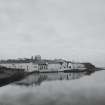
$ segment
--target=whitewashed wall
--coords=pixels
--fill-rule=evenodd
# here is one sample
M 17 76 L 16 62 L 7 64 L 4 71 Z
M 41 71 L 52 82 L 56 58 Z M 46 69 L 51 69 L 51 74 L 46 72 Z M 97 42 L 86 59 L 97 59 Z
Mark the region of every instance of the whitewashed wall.
M 68 66 L 69 69 L 73 69 L 73 64 L 71 63 L 69 63 Z
M 59 64 L 48 64 L 48 70 L 53 71 L 57 71 L 61 69 L 61 65 Z
M 48 64 L 48 66 L 46 70 L 53 71 L 62 71 L 68 69 L 84 69 L 85 68 L 84 64 L 76 63 L 69 63 L 67 67 L 67 63 L 65 61 L 62 65 L 59 63 L 54 63 L 56 64 L 52 63 L 53 64 Z M 24 70 L 28 72 L 37 71 L 42 71 L 46 69 L 40 69 L 42 70 L 38 69 L 41 67 L 39 65 L 31 62 L 32 63 L 10 63 L 0 64 L 2 66 L 4 66 L 8 68 L 13 68 L 22 69 L 26 69 Z
M 2 66 L 9 68 L 14 68 L 21 69 L 25 69 L 25 71 L 30 72 L 34 71 L 38 71 L 38 64 L 30 63 L 7 63 L 9 64 L 6 63 L 4 64 L 0 64 Z
M 63 65 L 62 63 L 61 68 L 62 70 L 67 68 L 67 62 L 63 62 Z

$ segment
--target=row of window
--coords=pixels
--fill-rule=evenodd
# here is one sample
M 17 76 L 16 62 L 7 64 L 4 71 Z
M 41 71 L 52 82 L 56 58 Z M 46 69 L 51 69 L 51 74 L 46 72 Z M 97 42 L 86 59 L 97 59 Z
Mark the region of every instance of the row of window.
M 48 69 L 47 65 L 41 65 L 37 68 L 39 68 L 39 70 Z

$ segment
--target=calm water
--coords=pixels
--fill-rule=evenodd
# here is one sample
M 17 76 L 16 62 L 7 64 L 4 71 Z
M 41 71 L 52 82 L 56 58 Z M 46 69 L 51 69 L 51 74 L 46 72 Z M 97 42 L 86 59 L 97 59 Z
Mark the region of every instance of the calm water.
M 95 92 L 94 90 L 94 83 L 90 78 L 90 83 L 87 78 L 86 80 L 85 77 L 88 78 L 92 76 L 86 76 L 85 73 L 42 73 L 40 74 L 34 74 L 30 75 L 23 79 L 23 80 L 12 83 L 8 85 L 4 86 L 0 88 L 0 105 L 79 105 L 99 105 L 101 101 L 101 104 L 101 105 L 105 105 L 105 104 L 102 103 L 105 100 L 101 100 L 105 97 L 101 97 L 101 92 L 99 89 L 99 87 L 97 88 L 95 87 L 98 91 Z M 93 86 L 93 88 L 90 88 L 90 86 Z M 96 101 L 96 96 L 98 97 Z M 85 79 L 82 79 L 83 78 Z M 100 97 L 102 98 L 99 98 Z
M 35 74 L 35 73 L 31 75 L 20 81 L 13 83 L 14 85 L 25 86 L 30 86 L 34 85 L 32 86 L 39 85 L 44 82 L 49 81 L 55 81 L 60 80 L 58 81 L 65 80 L 71 80 L 78 79 L 85 75 L 85 73 L 66 73 L 60 72 L 62 73 L 45 73 Z

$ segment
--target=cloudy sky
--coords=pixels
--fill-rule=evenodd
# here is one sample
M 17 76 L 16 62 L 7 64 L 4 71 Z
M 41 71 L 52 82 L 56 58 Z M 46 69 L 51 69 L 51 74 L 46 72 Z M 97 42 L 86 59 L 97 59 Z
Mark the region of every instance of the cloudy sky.
M 14 58 L 25 57 L 30 57 L 30 56 L 39 54 L 44 58 L 62 58 L 74 61 L 89 61 L 97 65 L 104 66 L 105 66 L 105 0 L 0 0 L 0 59 Z

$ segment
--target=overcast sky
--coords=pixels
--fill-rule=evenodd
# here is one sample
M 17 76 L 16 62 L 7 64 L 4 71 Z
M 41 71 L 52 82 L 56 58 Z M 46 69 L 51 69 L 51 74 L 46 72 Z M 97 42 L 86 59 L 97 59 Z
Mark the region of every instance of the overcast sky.
M 75 61 L 89 61 L 97 65 L 104 66 L 105 66 L 105 0 L 0 0 L 0 59 L 14 58 L 25 57 L 30 57 L 30 56 L 39 54 L 44 58 L 62 58 Z

